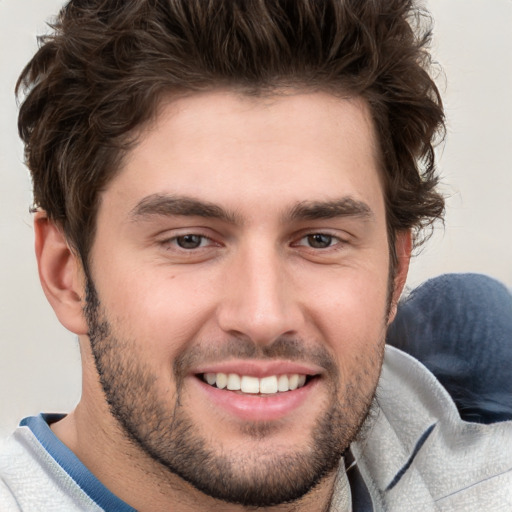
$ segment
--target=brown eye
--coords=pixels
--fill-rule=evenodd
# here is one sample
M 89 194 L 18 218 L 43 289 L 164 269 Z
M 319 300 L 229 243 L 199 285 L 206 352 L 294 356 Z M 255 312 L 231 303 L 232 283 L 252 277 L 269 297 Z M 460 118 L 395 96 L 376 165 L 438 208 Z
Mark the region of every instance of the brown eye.
M 182 236 L 176 237 L 176 244 L 180 247 L 184 249 L 195 249 L 201 246 L 203 242 L 205 237 L 198 235 L 191 234 L 187 234 Z
M 310 247 L 318 249 L 322 249 L 327 248 L 331 246 L 333 241 L 333 237 L 329 235 L 318 233 L 306 236 L 307 242 Z

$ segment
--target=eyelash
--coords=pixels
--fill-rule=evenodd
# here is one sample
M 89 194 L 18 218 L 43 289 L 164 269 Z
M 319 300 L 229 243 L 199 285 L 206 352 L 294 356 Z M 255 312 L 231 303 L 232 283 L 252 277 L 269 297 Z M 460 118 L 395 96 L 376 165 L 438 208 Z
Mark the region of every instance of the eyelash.
M 314 232 L 305 234 L 299 238 L 297 242 L 293 242 L 291 245 L 295 247 L 306 247 L 311 250 L 325 251 L 336 248 L 340 245 L 346 244 L 347 242 L 339 237 L 338 236 L 323 232 Z M 205 248 L 209 245 L 218 246 L 212 239 L 204 235 L 191 232 L 178 235 L 165 240 L 159 243 L 164 247 L 174 246 L 178 250 L 186 252 L 190 252 Z M 185 239 L 187 238 L 196 238 L 199 245 L 195 247 L 184 247 L 179 243 L 180 239 Z M 328 244 L 326 247 L 315 247 L 311 245 L 314 241 L 314 237 L 318 238 L 323 237 L 328 239 L 324 241 Z M 194 241 L 189 242 L 194 246 Z M 302 243 L 303 241 L 307 241 L 307 243 Z
M 203 242 L 211 242 L 214 246 L 215 244 L 212 239 L 204 235 L 199 234 L 195 233 L 184 233 L 165 240 L 161 242 L 161 245 L 165 247 L 174 246 L 178 249 L 186 252 L 190 252 L 199 249 L 204 248 Z M 199 246 L 186 248 L 179 245 L 179 239 L 185 239 L 188 237 L 194 237 L 200 239 Z
M 319 251 L 327 250 L 335 248 L 340 245 L 347 242 L 335 235 L 329 233 L 319 232 L 314 232 L 306 234 L 299 239 L 299 241 L 293 245 L 300 246 L 306 246 L 310 249 L 315 250 L 321 250 Z M 320 238 L 321 237 L 327 238 L 328 245 L 325 247 L 313 247 L 312 245 L 314 237 Z M 299 243 L 306 239 L 308 241 L 308 245 L 303 244 Z

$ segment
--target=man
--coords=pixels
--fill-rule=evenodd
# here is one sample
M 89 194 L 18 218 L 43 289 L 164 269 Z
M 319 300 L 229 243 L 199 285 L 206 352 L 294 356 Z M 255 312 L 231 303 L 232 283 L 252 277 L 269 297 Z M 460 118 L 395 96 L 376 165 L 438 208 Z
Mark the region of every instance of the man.
M 462 422 L 452 401 L 436 379 L 414 359 L 390 347 L 383 367 L 385 338 L 406 278 L 411 249 L 421 230 L 443 214 L 443 200 L 437 192 L 432 141 L 442 131 L 443 115 L 439 94 L 428 72 L 428 54 L 419 15 L 408 1 L 155 1 L 90 1 L 71 1 L 19 81 L 28 92 L 20 111 L 20 129 L 34 183 L 36 251 L 42 286 L 61 323 L 80 338 L 83 372 L 83 395 L 75 410 L 66 416 L 45 415 L 26 419 L 2 451 L 0 503 L 8 510 L 253 510 L 467 510 L 498 509 L 511 504 L 511 424 L 471 425 Z

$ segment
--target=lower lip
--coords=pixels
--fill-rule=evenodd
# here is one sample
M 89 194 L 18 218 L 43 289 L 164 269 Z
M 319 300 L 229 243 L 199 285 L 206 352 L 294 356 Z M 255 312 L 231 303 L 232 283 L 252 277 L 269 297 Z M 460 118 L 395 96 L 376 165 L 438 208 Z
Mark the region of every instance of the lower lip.
M 313 379 L 304 386 L 296 390 L 266 395 L 259 395 L 242 394 L 224 389 L 224 390 L 211 386 L 194 376 L 194 378 L 202 393 L 206 394 L 208 402 L 222 409 L 231 415 L 245 421 L 273 421 L 281 419 L 297 411 L 306 401 L 317 386 L 318 379 Z

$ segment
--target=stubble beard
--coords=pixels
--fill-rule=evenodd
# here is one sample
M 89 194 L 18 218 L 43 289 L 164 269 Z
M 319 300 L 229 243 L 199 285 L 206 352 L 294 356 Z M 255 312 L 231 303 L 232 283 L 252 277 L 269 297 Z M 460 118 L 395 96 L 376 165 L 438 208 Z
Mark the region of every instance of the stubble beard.
M 370 410 L 383 357 L 384 340 L 380 340 L 370 358 L 358 361 L 359 369 L 348 382 L 339 378 L 339 371 L 330 354 L 321 346 L 314 355 L 314 359 L 323 366 L 332 385 L 324 412 L 316 421 L 307 445 L 297 447 L 296 451 L 283 454 L 264 446 L 265 439 L 271 436 L 277 425 L 270 423 L 248 423 L 243 434 L 262 443 L 262 449 L 240 452 L 221 450 L 217 451 L 201 433 L 181 405 L 183 376 L 181 369 L 188 366 L 188 359 L 198 356 L 186 352 L 176 361 L 173 368 L 176 385 L 174 407 L 160 399 L 155 375 L 137 356 L 135 343 L 116 337 L 111 324 L 103 311 L 93 283 L 89 278 L 84 312 L 88 323 L 90 344 L 99 378 L 112 414 L 128 439 L 168 471 L 178 476 L 206 495 L 225 502 L 255 507 L 265 507 L 297 501 L 337 469 L 345 452 L 358 433 Z M 267 352 L 298 360 L 297 353 L 302 351 L 300 340 L 278 340 Z M 262 357 L 262 350 L 246 340 L 237 340 L 235 349 L 246 357 Z M 368 388 L 368 376 L 375 375 L 375 385 L 369 393 L 360 390 Z

